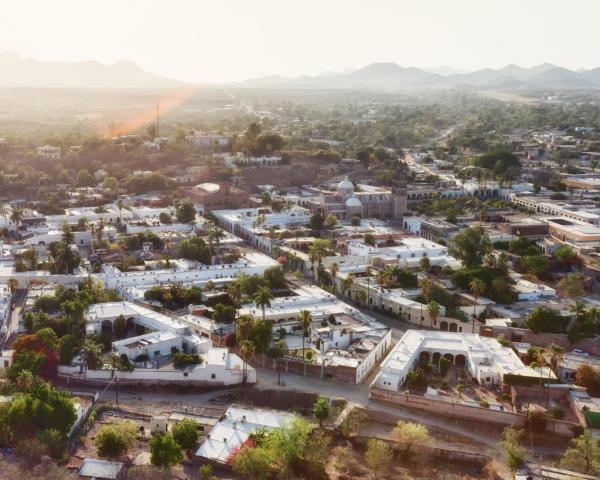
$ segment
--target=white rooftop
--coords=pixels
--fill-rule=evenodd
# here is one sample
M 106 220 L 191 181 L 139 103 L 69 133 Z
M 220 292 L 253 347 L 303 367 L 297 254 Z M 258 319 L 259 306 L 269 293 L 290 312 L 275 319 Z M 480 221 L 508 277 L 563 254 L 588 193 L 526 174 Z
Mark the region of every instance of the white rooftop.
M 224 418 L 215 425 L 197 450 L 196 456 L 204 458 L 220 463 L 227 463 L 231 456 L 235 452 L 247 441 L 251 434 L 259 429 L 271 430 L 277 428 L 284 428 L 295 418 L 294 414 L 270 410 L 246 409 L 231 406 L 226 412 Z

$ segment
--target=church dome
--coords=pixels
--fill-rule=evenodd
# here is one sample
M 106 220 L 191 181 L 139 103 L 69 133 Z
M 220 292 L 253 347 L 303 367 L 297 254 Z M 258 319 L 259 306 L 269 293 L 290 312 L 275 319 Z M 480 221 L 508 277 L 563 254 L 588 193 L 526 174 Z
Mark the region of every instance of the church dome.
M 349 208 L 353 208 L 362 207 L 362 203 L 361 202 L 356 196 L 353 196 L 346 200 L 345 205 L 345 206 Z
M 354 186 L 347 176 L 338 184 L 337 189 L 340 194 L 346 194 L 353 193 L 354 191 Z

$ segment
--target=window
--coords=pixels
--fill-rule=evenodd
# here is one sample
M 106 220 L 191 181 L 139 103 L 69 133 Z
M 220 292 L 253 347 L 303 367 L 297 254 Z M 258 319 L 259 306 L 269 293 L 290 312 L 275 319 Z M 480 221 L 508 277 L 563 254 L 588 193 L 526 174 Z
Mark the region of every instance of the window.
M 211 374 L 211 379 L 214 379 L 212 380 L 216 379 L 216 374 L 214 373 Z

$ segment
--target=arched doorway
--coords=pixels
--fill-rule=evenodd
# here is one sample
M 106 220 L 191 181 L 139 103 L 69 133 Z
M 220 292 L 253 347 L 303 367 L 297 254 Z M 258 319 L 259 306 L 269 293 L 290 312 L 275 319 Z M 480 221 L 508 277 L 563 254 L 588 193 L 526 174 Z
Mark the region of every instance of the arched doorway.
M 446 353 L 445 355 L 444 353 L 444 358 L 445 358 L 450 361 L 451 364 L 454 364 L 454 356 L 452 354 L 448 353 Z
M 456 332 L 458 331 L 458 327 L 456 323 L 451 323 L 449 326 L 449 331 L 452 332 Z
M 439 365 L 439 362 L 441 358 L 441 353 L 437 352 L 434 352 L 432 356 L 432 361 L 433 365 Z
M 459 367 L 464 368 L 466 365 L 466 357 L 462 354 L 457 354 L 455 358 L 455 365 Z
M 430 357 L 429 353 L 425 351 L 422 351 L 419 356 L 419 362 L 422 363 L 429 363 Z
M 135 318 L 133 317 L 128 317 L 126 320 L 126 330 L 133 330 L 135 327 Z
M 113 324 L 112 321 L 109 320 L 105 320 L 101 322 L 101 328 L 102 332 L 109 331 L 107 332 L 112 332 L 113 328 Z
M 448 322 L 444 321 L 443 320 L 440 324 L 440 330 L 444 331 L 448 331 Z

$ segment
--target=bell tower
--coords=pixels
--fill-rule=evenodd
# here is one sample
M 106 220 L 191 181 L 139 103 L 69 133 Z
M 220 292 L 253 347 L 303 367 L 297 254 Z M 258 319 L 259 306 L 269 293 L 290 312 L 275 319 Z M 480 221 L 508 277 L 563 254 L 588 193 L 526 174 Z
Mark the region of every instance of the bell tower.
M 407 166 L 404 162 L 400 160 L 395 172 L 392 189 L 392 214 L 393 218 L 401 218 L 403 214 L 407 211 Z

